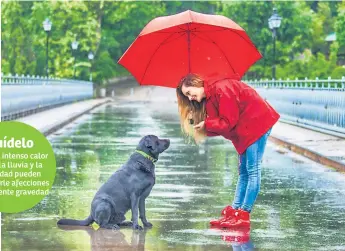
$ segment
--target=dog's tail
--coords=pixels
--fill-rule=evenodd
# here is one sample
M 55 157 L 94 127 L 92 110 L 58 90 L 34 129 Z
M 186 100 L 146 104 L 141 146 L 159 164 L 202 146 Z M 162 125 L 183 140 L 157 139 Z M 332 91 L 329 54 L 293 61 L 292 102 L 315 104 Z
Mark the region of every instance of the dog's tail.
M 62 225 L 66 225 L 83 226 L 87 226 L 94 222 L 94 221 L 91 215 L 89 215 L 85 220 L 81 220 L 67 219 L 60 219 L 57 223 L 57 224 Z

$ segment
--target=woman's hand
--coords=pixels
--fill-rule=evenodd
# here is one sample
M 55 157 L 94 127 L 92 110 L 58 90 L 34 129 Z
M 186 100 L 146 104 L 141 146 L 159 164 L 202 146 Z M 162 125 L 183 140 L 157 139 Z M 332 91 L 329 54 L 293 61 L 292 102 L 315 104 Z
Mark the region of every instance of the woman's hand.
M 200 123 L 194 126 L 194 129 L 199 130 L 204 129 L 205 125 L 205 121 L 201 121 Z

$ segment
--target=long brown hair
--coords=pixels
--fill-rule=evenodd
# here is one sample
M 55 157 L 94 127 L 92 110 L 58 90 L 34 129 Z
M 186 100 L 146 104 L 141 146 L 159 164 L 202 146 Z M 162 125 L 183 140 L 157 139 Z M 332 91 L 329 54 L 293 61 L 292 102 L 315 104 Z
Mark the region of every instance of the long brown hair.
M 200 103 L 195 100 L 191 101 L 183 94 L 182 89 L 183 85 L 187 87 L 189 86 L 198 87 L 204 87 L 204 82 L 202 78 L 196 74 L 190 73 L 181 79 L 178 86 L 176 90 L 178 106 L 178 110 L 180 115 L 181 130 L 184 135 L 189 139 L 193 139 L 194 142 L 198 144 L 206 137 L 206 130 L 194 130 L 193 126 L 206 119 L 205 98 Z M 190 126 L 189 120 L 193 118 L 194 124 Z

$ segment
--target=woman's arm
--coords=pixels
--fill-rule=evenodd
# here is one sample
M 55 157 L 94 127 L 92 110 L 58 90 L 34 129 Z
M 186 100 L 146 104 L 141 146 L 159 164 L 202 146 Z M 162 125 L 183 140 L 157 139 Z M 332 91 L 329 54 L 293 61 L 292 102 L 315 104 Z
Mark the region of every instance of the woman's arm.
M 239 109 L 236 95 L 226 91 L 219 94 L 218 117 L 211 117 L 213 118 L 207 117 L 205 120 L 205 128 L 207 132 L 222 135 L 230 131 L 237 124 L 239 117 Z
M 219 134 L 212 132 L 206 130 L 206 134 L 208 137 L 212 137 L 219 136 Z

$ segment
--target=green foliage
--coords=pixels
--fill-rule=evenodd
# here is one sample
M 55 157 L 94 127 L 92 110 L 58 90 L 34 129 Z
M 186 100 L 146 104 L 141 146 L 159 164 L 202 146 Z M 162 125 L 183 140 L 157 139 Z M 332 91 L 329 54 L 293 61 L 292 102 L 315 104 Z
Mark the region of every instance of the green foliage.
M 345 68 L 336 64 L 339 46 L 337 42 L 336 42 L 331 45 L 330 50 L 330 54 L 329 59 L 326 59 L 325 55 L 319 52 L 315 55 L 312 54 L 310 50 L 304 51 L 301 58 L 297 58 L 278 68 L 277 77 L 284 79 L 288 78 L 292 79 L 296 78 L 303 79 L 306 77 L 313 79 L 317 78 L 321 79 L 325 79 L 329 77 L 334 78 L 340 78 L 343 76 L 345 76 L 344 71 Z
M 345 1 L 342 1 L 339 5 L 338 11 L 338 15 L 336 20 L 335 27 L 337 37 L 337 41 L 338 41 L 341 48 L 344 49 L 345 49 Z
M 46 46 L 47 36 L 41 24 L 48 16 L 52 22 L 52 29 L 49 36 L 49 64 L 50 76 L 64 78 L 72 78 L 75 61 L 77 79 L 89 80 L 90 67 L 93 74 L 93 80 L 100 85 L 106 85 L 109 79 L 129 74 L 122 66 L 117 64 L 118 60 L 149 21 L 158 16 L 175 14 L 188 9 L 209 14 L 220 14 L 229 17 L 245 29 L 264 57 L 249 70 L 244 78 L 271 78 L 273 55 L 272 33 L 268 26 L 268 19 L 272 14 L 273 7 L 277 8 L 279 14 L 283 19 L 280 27 L 277 32 L 276 49 L 277 77 L 281 78 L 339 76 L 343 72 L 339 62 L 344 63 L 337 56 L 345 54 L 345 2 L 291 1 L 218 1 L 139 1 L 49 1 L 3 1 L 1 10 L 2 32 L 2 70 L 5 74 L 46 75 Z M 325 37 L 332 32 L 337 32 L 337 42 L 331 44 L 324 41 Z M 78 50 L 72 53 L 71 44 L 76 39 L 79 43 Z M 90 50 L 95 54 L 94 60 L 90 62 L 87 57 Z
M 279 65 L 288 63 L 293 55 L 311 46 L 311 40 L 312 30 L 310 25 L 312 18 L 310 8 L 303 2 L 254 2 L 249 1 L 245 2 L 227 2 L 218 13 L 226 16 L 238 23 L 241 27 L 245 29 L 252 40 L 263 55 L 263 59 L 258 62 L 256 67 L 251 68 L 247 75 L 259 78 L 267 78 L 271 77 L 271 67 L 273 60 L 273 46 L 272 33 L 268 25 L 268 19 L 272 14 L 273 7 L 277 8 L 278 13 L 283 19 L 277 32 L 276 49 L 276 63 Z
M 332 16 L 331 7 L 329 3 L 327 2 L 321 2 L 319 3 L 318 4 L 318 10 L 317 12 L 313 12 L 312 27 L 312 39 L 313 43 L 311 48 L 314 54 L 321 52 L 325 54 L 328 52 L 328 45 L 325 41 L 326 36 L 334 31 L 334 23 L 335 17 Z
M 335 68 L 334 69 L 331 74 L 331 77 L 334 79 L 340 79 L 345 76 L 345 67 L 343 66 L 338 66 Z

